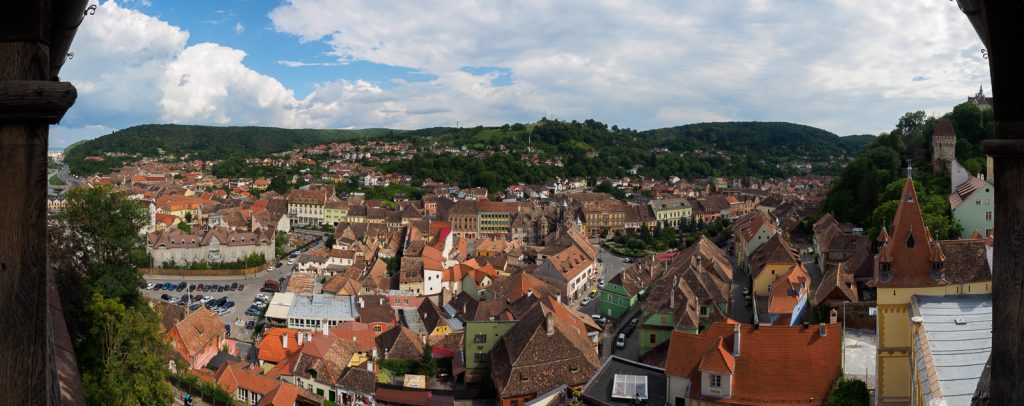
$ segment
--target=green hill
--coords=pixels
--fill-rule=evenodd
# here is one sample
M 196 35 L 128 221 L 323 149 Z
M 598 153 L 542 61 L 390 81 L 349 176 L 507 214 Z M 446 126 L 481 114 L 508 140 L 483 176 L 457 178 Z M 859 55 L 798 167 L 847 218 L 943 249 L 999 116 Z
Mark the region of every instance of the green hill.
M 76 174 L 104 173 L 140 158 L 171 154 L 180 157 L 188 153 L 192 159 L 223 159 L 266 155 L 328 142 L 389 138 L 406 140 L 421 148 L 437 145 L 496 151 L 503 146 L 508 153 L 492 157 L 482 167 L 478 159 L 423 152 L 410 160 L 395 160 L 383 166 L 382 170 L 408 174 L 419 180 L 429 178 L 471 186 L 499 187 L 508 182 L 540 182 L 555 176 L 626 176 L 635 167 L 638 175 L 660 179 L 673 175 L 689 178 L 712 176 L 784 176 L 796 172 L 788 163 L 813 162 L 817 173 L 836 173 L 843 162 L 839 157 L 857 155 L 874 136 L 840 137 L 827 131 L 804 125 L 779 122 L 737 122 L 703 123 L 643 131 L 620 128 L 589 119 L 581 121 L 544 120 L 536 123 L 466 128 L 436 127 L 405 131 L 383 129 L 339 130 L 286 129 L 263 127 L 228 127 L 165 125 L 143 125 L 122 130 L 68 148 L 65 160 Z M 537 154 L 542 160 L 559 159 L 563 165 L 526 165 L 523 156 Z M 104 156 L 104 161 L 85 161 L 85 156 Z
M 74 144 L 65 151 L 66 161 L 74 174 L 85 175 L 108 172 L 112 169 L 134 161 L 142 157 L 153 157 L 165 154 L 180 156 L 189 153 L 193 159 L 223 159 L 229 157 L 261 156 L 324 143 L 365 138 L 376 138 L 390 136 L 398 131 L 385 129 L 342 130 L 326 129 L 288 129 L 268 127 L 224 127 L 189 125 L 141 125 L 117 131 L 95 139 Z M 104 161 L 85 161 L 86 156 L 104 156 Z M 119 156 L 108 156 L 111 152 Z

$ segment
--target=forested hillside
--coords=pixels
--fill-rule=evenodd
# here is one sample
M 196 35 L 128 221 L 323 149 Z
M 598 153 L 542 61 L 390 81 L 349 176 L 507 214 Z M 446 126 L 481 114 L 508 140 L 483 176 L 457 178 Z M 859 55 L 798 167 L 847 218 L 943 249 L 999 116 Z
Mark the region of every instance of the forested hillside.
M 351 130 L 309 129 L 288 129 L 268 127 L 223 127 L 188 125 L 142 125 L 125 129 L 88 141 L 74 144 L 65 151 L 66 161 L 75 174 L 101 173 L 135 160 L 139 157 L 153 157 L 165 154 L 180 156 L 187 154 L 196 159 L 222 159 L 230 157 L 260 156 L 323 143 L 370 137 L 384 137 L 397 131 L 378 129 Z M 86 156 L 103 156 L 105 152 L 123 156 L 104 156 L 104 161 L 85 161 Z
M 963 103 L 941 117 L 927 117 L 923 111 L 907 113 L 899 120 L 894 130 L 877 138 L 841 173 L 823 203 L 823 210 L 834 214 L 838 220 L 866 226 L 873 239 L 884 221 L 892 220 L 904 179 L 908 162 L 915 169 L 915 185 L 922 201 L 922 210 L 928 227 L 941 238 L 956 238 L 960 233 L 960 226 L 951 215 L 947 197 L 951 191 L 949 177 L 931 174 L 931 137 L 936 120 L 945 119 L 951 122 L 957 135 L 956 158 L 973 174 L 984 170 L 984 156 L 980 148 L 981 141 L 994 137 L 994 118 L 991 110 L 982 110 L 970 103 Z

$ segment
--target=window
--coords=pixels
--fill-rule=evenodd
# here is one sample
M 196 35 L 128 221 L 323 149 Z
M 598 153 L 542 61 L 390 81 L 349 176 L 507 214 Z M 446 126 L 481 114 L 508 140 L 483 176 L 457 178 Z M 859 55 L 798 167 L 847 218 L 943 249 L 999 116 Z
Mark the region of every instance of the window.
M 981 201 L 982 203 L 981 199 L 976 199 L 976 205 L 981 205 Z
M 990 211 L 988 212 L 986 212 L 986 221 L 991 221 L 992 219 L 992 212 Z
M 474 343 L 486 343 L 487 339 L 486 334 L 480 333 L 474 335 Z
M 722 376 L 720 375 L 711 375 L 711 387 L 716 388 L 721 388 L 722 386 Z
M 382 327 L 378 325 L 377 325 L 373 328 L 375 332 L 382 332 Z
M 656 344 L 656 335 L 655 333 L 651 333 L 649 336 L 649 343 L 653 345 L 654 344 Z
M 913 234 L 909 234 L 906 243 L 908 248 L 914 248 L 916 242 L 914 237 Z
M 484 363 L 488 362 L 488 356 L 489 354 L 485 352 L 476 352 L 478 353 L 474 353 L 474 362 L 477 363 Z

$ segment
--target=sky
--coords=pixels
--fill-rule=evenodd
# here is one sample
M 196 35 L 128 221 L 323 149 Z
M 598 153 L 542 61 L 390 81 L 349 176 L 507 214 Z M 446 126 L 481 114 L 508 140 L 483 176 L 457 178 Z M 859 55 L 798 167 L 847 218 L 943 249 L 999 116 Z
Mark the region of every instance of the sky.
M 78 88 L 78 100 L 50 134 L 50 146 L 59 147 L 135 125 L 153 123 L 274 126 L 292 128 L 386 128 L 409 129 L 437 126 L 470 126 L 539 121 L 541 117 L 598 121 L 641 130 L 710 121 L 789 121 L 818 127 L 842 135 L 890 131 L 905 112 L 920 110 L 939 116 L 989 84 L 988 65 L 981 52 L 983 46 L 954 2 L 934 0 L 898 1 L 828 0 L 647 1 L 635 2 L 617 0 L 489 1 L 204 0 L 200 1 L 123 0 L 95 2 L 97 9 L 80 27 L 60 77 Z

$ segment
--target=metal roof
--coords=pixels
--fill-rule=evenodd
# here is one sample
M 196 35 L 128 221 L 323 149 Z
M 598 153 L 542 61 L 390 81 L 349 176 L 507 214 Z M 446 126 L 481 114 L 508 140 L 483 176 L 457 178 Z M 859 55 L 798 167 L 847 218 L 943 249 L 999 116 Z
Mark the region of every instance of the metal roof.
M 990 353 L 992 345 L 992 295 L 965 295 L 961 296 L 914 296 L 911 305 L 911 318 L 921 320 L 913 326 L 916 333 L 914 338 L 915 358 L 922 393 L 926 403 L 941 399 L 949 406 L 971 404 L 971 399 Z
M 341 296 L 318 294 L 310 295 L 296 295 L 288 314 L 288 318 L 293 319 L 310 319 L 317 320 L 322 319 L 346 321 L 350 321 L 355 319 L 357 314 L 352 296 L 343 295 Z

